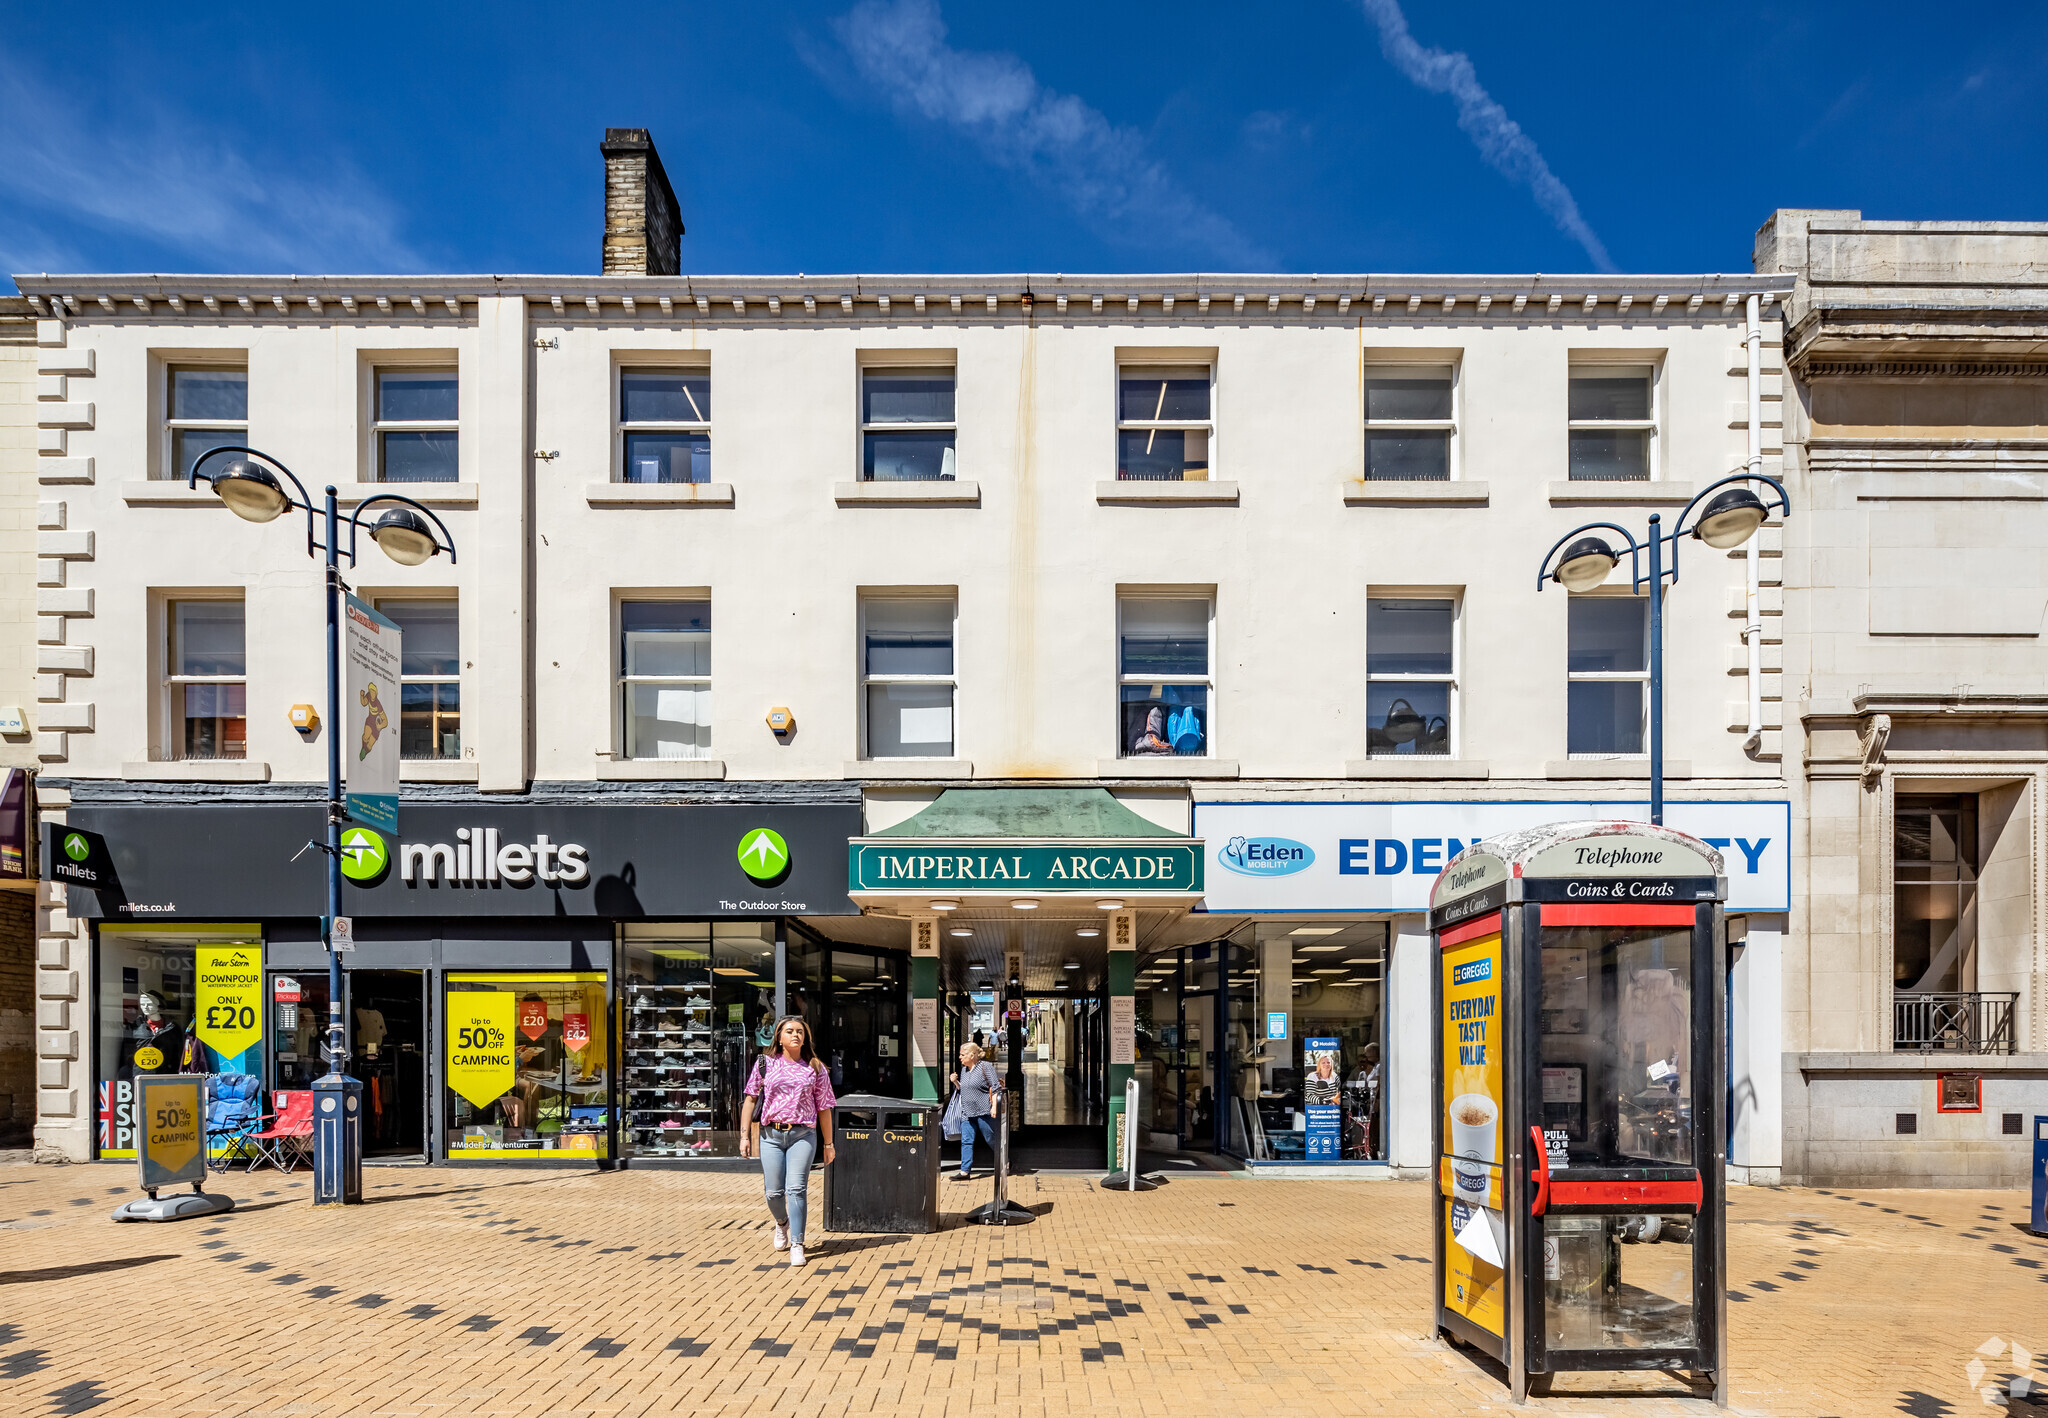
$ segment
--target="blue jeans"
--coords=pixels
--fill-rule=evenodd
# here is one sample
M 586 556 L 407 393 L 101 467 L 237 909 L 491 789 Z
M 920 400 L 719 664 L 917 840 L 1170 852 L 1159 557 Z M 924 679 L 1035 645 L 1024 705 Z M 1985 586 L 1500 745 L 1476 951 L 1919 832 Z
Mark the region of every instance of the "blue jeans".
M 990 1152 L 992 1166 L 995 1157 L 996 1139 L 996 1119 L 991 1116 L 959 1117 L 960 1133 L 960 1176 L 967 1176 L 971 1171 L 972 1160 L 977 1132 Z
M 767 1205 L 777 1223 L 788 1228 L 791 1244 L 803 1245 L 808 1175 L 818 1148 L 818 1134 L 813 1126 L 785 1132 L 764 1125 L 760 1132 L 760 1153 Z

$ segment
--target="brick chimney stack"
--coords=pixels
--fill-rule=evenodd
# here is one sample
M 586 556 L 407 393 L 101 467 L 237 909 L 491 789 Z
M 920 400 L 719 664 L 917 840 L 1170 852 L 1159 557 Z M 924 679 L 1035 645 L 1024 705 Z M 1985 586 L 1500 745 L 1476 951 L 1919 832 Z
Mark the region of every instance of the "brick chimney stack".
M 605 163 L 605 223 L 602 254 L 603 274 L 672 276 L 680 274 L 680 239 L 684 231 L 679 206 L 647 129 L 608 128 L 601 149 Z

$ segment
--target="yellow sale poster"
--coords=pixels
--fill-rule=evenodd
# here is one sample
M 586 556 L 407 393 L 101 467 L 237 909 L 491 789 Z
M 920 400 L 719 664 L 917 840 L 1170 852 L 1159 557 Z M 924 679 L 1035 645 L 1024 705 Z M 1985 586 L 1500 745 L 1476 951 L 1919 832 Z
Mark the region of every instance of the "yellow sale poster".
M 194 1024 L 199 1038 L 225 1064 L 261 1043 L 263 1032 L 263 962 L 261 946 L 253 944 L 202 945 L 196 948 L 197 992 Z
M 447 996 L 447 1079 L 449 1087 L 480 1110 L 509 1092 L 516 1082 L 516 1060 L 513 1037 L 518 999 L 512 992 L 496 990 L 450 990 Z

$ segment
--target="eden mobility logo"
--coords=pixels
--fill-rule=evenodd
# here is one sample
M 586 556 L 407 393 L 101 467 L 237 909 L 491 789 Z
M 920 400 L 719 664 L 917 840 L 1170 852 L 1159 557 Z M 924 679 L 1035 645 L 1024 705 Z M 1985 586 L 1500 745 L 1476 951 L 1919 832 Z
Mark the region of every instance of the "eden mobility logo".
M 1491 979 L 1491 958 L 1487 958 L 1463 964 L 1454 967 L 1452 981 L 1455 986 Z
M 82 862 L 89 855 L 90 849 L 84 838 L 75 833 L 65 835 L 62 845 L 64 852 L 74 861 Z
M 1237 836 L 1229 839 L 1219 856 L 1220 864 L 1227 870 L 1243 875 L 1265 877 L 1289 875 L 1306 869 L 1315 859 L 1314 851 L 1303 843 L 1286 838 Z
M 791 861 L 789 849 L 783 837 L 773 829 L 757 828 L 744 834 L 738 847 L 737 858 L 744 873 L 757 884 L 770 885 L 777 883 L 787 874 Z
M 389 865 L 388 849 L 381 835 L 370 828 L 352 827 L 341 833 L 340 844 L 341 870 L 347 878 L 360 882 L 374 882 L 384 874 Z

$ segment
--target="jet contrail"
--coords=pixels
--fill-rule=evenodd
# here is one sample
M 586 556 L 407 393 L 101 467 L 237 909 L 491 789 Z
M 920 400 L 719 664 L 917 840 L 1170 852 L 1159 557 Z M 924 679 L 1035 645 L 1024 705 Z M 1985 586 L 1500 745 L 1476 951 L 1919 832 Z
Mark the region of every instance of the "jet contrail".
M 1616 269 L 1603 244 L 1584 219 L 1571 193 L 1550 169 L 1534 142 L 1479 83 L 1472 63 L 1464 53 L 1424 47 L 1414 39 L 1398 0 L 1359 0 L 1379 30 L 1383 55 L 1416 85 L 1431 92 L 1451 94 L 1457 106 L 1459 124 L 1491 165 L 1510 179 L 1528 185 L 1540 207 L 1551 216 L 1558 228 L 1578 242 L 1602 272 Z

